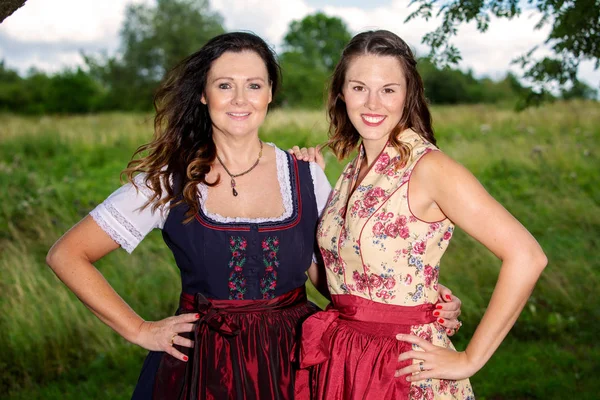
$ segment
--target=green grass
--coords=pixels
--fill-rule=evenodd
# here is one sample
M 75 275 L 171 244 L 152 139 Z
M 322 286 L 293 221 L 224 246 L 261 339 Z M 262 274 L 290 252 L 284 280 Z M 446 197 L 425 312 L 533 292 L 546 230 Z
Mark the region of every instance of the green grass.
M 600 105 L 596 103 L 558 103 L 520 113 L 488 106 L 437 107 L 433 111 L 439 147 L 471 170 L 487 189 L 536 236 L 551 261 L 510 336 L 483 370 L 472 378 L 477 397 L 488 399 L 559 399 L 576 394 L 580 399 L 594 398 L 600 387 L 592 373 L 600 363 L 600 347 L 596 343 L 600 322 L 600 275 L 597 255 L 600 245 L 600 190 L 597 176 L 600 154 Z M 145 351 L 129 344 L 97 320 L 54 276 L 44 262 L 45 254 L 55 240 L 119 185 L 119 174 L 137 147 L 151 138 L 152 120 L 148 115 L 108 114 L 76 117 L 19 117 L 0 114 L 0 325 L 0 391 L 10 399 L 79 399 L 130 398 Z M 123 251 L 114 252 L 97 263 L 97 267 L 135 310 L 148 319 L 164 318 L 175 310 L 180 286 L 177 268 L 159 233 L 154 231 L 130 257 Z M 485 248 L 459 230 L 442 264 L 441 281 L 462 298 L 464 326 L 456 345 L 463 348 L 485 309 L 501 264 Z M 295 144 L 313 145 L 324 141 L 327 124 L 323 112 L 275 111 L 268 116 L 260 137 L 285 149 Z M 344 166 L 327 153 L 327 175 L 333 183 Z

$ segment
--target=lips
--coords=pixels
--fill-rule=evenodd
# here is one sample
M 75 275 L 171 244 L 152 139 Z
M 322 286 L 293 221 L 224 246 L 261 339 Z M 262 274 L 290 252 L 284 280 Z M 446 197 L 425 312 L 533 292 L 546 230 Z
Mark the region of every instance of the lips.
M 362 121 L 366 125 L 371 127 L 375 127 L 381 125 L 384 120 L 385 120 L 387 116 L 383 115 L 375 114 L 361 114 Z
M 226 114 L 231 118 L 235 120 L 243 120 L 247 118 L 251 113 L 249 112 L 227 112 Z

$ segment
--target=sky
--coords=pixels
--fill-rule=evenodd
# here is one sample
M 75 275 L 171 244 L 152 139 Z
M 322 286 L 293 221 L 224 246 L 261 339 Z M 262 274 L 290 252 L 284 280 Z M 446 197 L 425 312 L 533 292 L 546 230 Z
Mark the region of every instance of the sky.
M 67 67 L 84 65 L 80 52 L 92 53 L 105 52 L 112 55 L 118 50 L 119 42 L 118 32 L 123 20 L 126 3 L 152 3 L 154 0 L 28 0 L 24 6 L 0 24 L 0 60 L 4 60 L 6 66 L 24 73 L 31 67 L 52 73 Z M 409 0 L 210 0 L 211 8 L 223 15 L 226 30 L 250 30 L 261 36 L 277 49 L 292 20 L 298 20 L 317 11 L 341 18 L 352 33 L 373 29 L 387 29 L 396 33 L 414 48 L 419 55 L 426 55 L 429 49 L 421 43 L 422 37 L 438 25 L 436 20 L 415 19 L 408 23 L 403 22 L 415 7 L 409 7 Z M 520 70 L 511 61 L 534 47 L 543 43 L 549 32 L 548 26 L 536 31 L 533 26 L 541 19 L 536 11 L 529 11 L 510 21 L 492 18 L 488 32 L 478 33 L 474 24 L 462 25 L 453 41 L 463 58 L 459 65 L 462 70 L 472 69 L 477 77 L 487 76 L 496 79 L 502 78 L 509 70 L 519 74 Z M 600 70 L 594 70 L 592 62 L 588 61 L 581 64 L 579 72 L 582 80 L 594 87 L 600 87 Z M 548 53 L 542 48 L 540 54 Z

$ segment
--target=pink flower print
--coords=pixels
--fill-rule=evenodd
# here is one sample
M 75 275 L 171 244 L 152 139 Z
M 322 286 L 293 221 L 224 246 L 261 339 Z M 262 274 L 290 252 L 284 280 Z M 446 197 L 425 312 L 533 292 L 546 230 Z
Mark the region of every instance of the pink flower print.
M 380 236 L 384 234 L 384 227 L 383 223 L 379 222 L 377 222 L 373 227 L 373 234 L 376 236 Z
M 270 265 L 266 267 L 265 270 L 266 272 L 270 272 L 273 271 L 273 267 L 274 266 Z
M 429 341 L 427 342 L 432 342 L 433 334 L 431 328 L 428 328 L 423 330 L 418 333 L 418 336 L 424 340 Z
M 403 215 L 399 216 L 398 217 L 396 220 L 396 224 L 400 226 L 405 226 L 407 222 L 407 217 Z
M 411 215 L 409 218 L 409 222 L 412 223 L 413 223 L 417 222 L 417 218 L 416 217 Z
M 375 187 L 368 191 L 366 194 L 367 197 L 371 197 L 372 196 L 377 198 L 384 197 L 385 197 L 385 191 L 380 187 Z
M 368 283 L 368 280 L 366 274 L 359 274 L 358 271 L 354 271 L 353 274 L 353 279 L 356 283 L 356 289 L 359 291 L 364 292 L 367 287 Z
M 265 250 L 269 248 L 268 245 L 267 241 L 265 240 L 263 240 L 262 243 L 262 249 Z
M 383 279 L 379 276 L 375 274 L 371 274 L 370 281 L 371 288 L 372 287 L 376 288 L 380 287 L 383 283 Z
M 274 247 L 275 246 L 278 246 L 279 244 L 279 240 L 277 239 L 276 238 L 273 242 Z
M 402 226 L 399 231 L 399 234 L 401 238 L 406 239 L 410 236 L 409 228 L 406 226 Z
M 394 214 L 392 212 L 388 212 L 382 211 L 381 214 L 380 213 L 378 217 L 379 217 L 381 221 L 386 221 L 391 218 L 392 218 Z
M 440 223 L 436 222 L 431 224 L 430 225 L 430 229 L 431 231 L 435 231 L 439 229 L 440 225 Z
M 377 204 L 378 204 L 379 200 L 374 196 L 370 196 L 366 195 L 368 196 L 364 198 L 363 203 L 365 208 L 371 208 Z
M 239 257 L 240 253 L 237 251 L 233 251 L 232 254 L 233 257 L 235 258 Z
M 456 381 L 452 381 L 450 385 L 450 392 L 453 396 L 454 395 L 458 392 L 458 385 Z
M 240 272 L 242 271 L 242 267 L 238 265 L 237 264 L 234 268 L 234 269 L 236 272 Z
M 360 200 L 356 200 L 353 205 L 351 209 L 352 212 L 357 212 L 359 210 L 360 206 Z
M 228 284 L 229 288 L 231 289 L 235 289 L 236 287 L 234 282 L 230 281 Z
M 441 379 L 439 382 L 439 388 L 440 392 L 444 393 L 448 391 L 449 387 L 449 381 L 447 380 Z
M 394 278 L 392 276 L 388 276 L 390 277 L 385 278 L 384 283 L 384 287 L 387 289 L 391 289 L 395 286 L 396 282 Z
M 412 400 L 419 400 L 423 399 L 423 389 L 418 386 L 412 385 L 410 389 L 410 394 L 409 392 L 410 398 Z
M 376 173 L 382 173 L 384 169 L 388 166 L 390 161 L 390 156 L 386 153 L 382 153 L 376 162 L 374 169 Z
M 426 400 L 433 400 L 434 398 L 434 394 L 433 390 L 431 386 L 428 386 L 425 391 L 425 396 L 424 396 Z
M 343 207 L 339 209 L 338 214 L 341 218 L 345 218 L 346 213 L 346 209 L 347 208 Z
M 398 226 L 395 224 L 388 224 L 385 229 L 386 234 L 389 236 L 393 238 L 396 238 L 398 235 Z
M 241 250 L 245 250 L 247 245 L 247 242 L 245 241 L 240 244 L 240 248 Z
M 450 231 L 446 231 L 444 234 L 443 239 L 446 240 L 450 240 L 451 236 L 452 238 L 452 233 Z
M 424 273 L 425 281 L 425 286 L 430 287 L 433 281 L 437 281 L 437 270 L 435 269 L 430 265 L 425 265 L 423 273 Z
M 409 274 L 407 274 L 404 280 L 404 284 L 408 286 L 409 285 L 412 283 L 412 279 L 413 279 L 411 275 Z
M 420 242 L 413 243 L 412 250 L 413 253 L 419 254 L 423 254 L 425 250 L 426 246 L 426 245 L 425 241 L 418 241 Z
M 233 236 L 230 240 L 230 244 L 231 246 L 235 245 L 235 240 L 234 242 Z

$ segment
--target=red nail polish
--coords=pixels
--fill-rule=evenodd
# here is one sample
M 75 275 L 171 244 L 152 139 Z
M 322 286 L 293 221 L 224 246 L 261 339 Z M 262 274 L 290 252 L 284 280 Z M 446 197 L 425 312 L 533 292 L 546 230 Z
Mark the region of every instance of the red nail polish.
M 444 319 L 443 318 L 439 318 L 441 319 L 438 319 L 439 324 L 440 323 L 444 323 Z
M 442 305 L 438 304 L 437 306 L 436 304 L 436 309 L 442 309 Z
M 184 361 L 188 361 L 188 357 L 186 356 L 184 356 L 183 359 Z
M 200 318 L 200 315 L 198 314 L 195 315 L 196 318 Z
M 451 300 L 452 299 L 450 295 L 446 295 L 446 297 L 445 295 L 446 299 Z
M 439 316 L 441 314 L 437 311 L 436 311 L 432 314 L 435 316 Z

